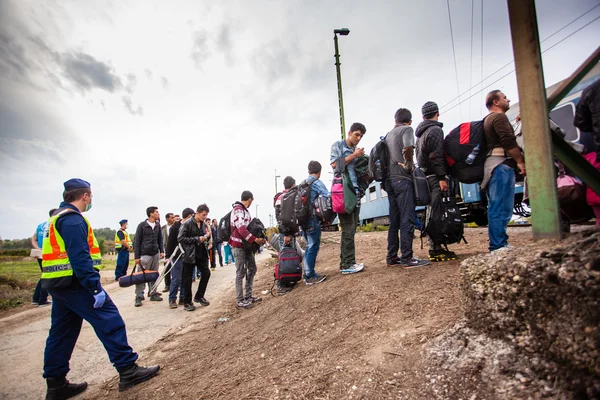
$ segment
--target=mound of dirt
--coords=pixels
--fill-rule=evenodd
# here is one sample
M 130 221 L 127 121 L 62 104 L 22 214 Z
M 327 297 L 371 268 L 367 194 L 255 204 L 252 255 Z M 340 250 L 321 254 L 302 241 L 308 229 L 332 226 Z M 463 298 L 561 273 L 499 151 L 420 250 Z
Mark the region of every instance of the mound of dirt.
M 475 376 L 488 391 L 503 399 L 528 398 L 600 398 L 600 360 L 598 350 L 600 346 L 600 229 L 591 229 L 571 236 L 558 244 L 542 241 L 506 251 L 469 258 L 461 263 L 461 285 L 463 290 L 466 319 L 436 340 L 428 350 L 434 363 L 429 372 L 443 371 L 444 380 L 459 383 L 469 376 Z
M 339 271 L 339 232 L 326 232 L 317 261 L 317 271 L 328 276 L 325 282 L 308 287 L 301 284 L 284 297 L 263 296 L 263 301 L 250 310 L 235 310 L 233 291 L 230 303 L 197 309 L 195 313 L 210 313 L 212 323 L 203 322 L 182 328 L 180 332 L 165 337 L 151 349 L 152 355 L 141 360 L 143 364 L 158 363 L 163 367 L 159 376 L 122 394 L 117 393 L 117 379 L 90 388 L 88 396 L 92 398 L 162 399 L 166 398 L 227 399 L 404 399 L 490 398 L 488 387 L 480 387 L 480 379 L 473 374 L 456 388 L 437 377 L 445 371 L 433 375 L 430 365 L 436 365 L 427 356 L 426 349 L 463 317 L 460 283 L 459 260 L 411 270 L 385 266 L 387 232 L 358 233 L 356 237 L 358 261 L 366 265 L 365 271 L 355 275 L 341 275 Z M 487 251 L 487 231 L 483 229 L 466 229 L 468 245 L 452 246 L 461 259 Z M 255 295 L 272 286 L 272 264 L 260 264 L 255 284 Z M 511 230 L 511 243 L 518 245 L 531 241 L 531 232 L 527 227 Z M 420 240 L 414 240 L 415 257 L 426 257 L 428 248 L 420 249 Z

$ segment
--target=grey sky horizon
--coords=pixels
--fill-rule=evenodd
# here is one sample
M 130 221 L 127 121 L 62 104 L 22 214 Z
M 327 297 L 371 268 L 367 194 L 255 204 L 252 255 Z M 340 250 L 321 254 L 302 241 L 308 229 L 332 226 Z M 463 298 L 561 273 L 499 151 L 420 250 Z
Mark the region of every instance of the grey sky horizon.
M 514 72 L 486 89 L 489 84 L 514 68 L 513 63 L 479 85 L 480 81 L 513 59 L 506 1 L 450 0 L 457 68 L 455 72 L 446 1 L 322 1 L 226 0 L 218 2 L 176 1 L 70 1 L 0 0 L 0 213 L 0 236 L 4 239 L 30 238 L 36 227 L 62 199 L 63 182 L 77 176 L 93 184 L 93 208 L 86 215 L 94 228 L 117 228 L 119 219 L 129 219 L 131 232 L 145 217 L 146 206 L 157 205 L 162 216 L 207 203 L 211 218 L 221 218 L 245 189 L 253 191 L 256 200 L 250 211 L 268 225 L 273 210 L 274 170 L 281 176 L 277 187 L 282 190 L 284 176 L 291 175 L 299 182 L 306 178 L 308 161 L 317 159 L 323 166 L 322 181 L 330 187 L 329 150 L 340 135 L 332 29 L 348 27 L 351 35 L 339 38 L 346 125 L 358 120 L 368 128 L 361 145 L 367 152 L 393 125 L 393 113 L 402 106 L 412 111 L 414 128 L 421 120 L 420 106 L 431 99 L 442 106 L 473 86 L 484 91 L 449 111 L 456 101 L 440 111 L 446 133 L 461 122 L 479 119 L 486 114 L 481 100 L 488 90 L 499 88 L 515 103 L 519 100 Z M 600 21 L 596 21 L 543 54 L 546 87 L 569 76 L 599 45 Z M 545 39 L 600 3 L 596 0 L 536 1 L 541 39 Z M 600 15 L 599 6 L 541 44 L 543 51 Z M 480 47 L 483 24 L 483 55 Z M 481 2 L 485 16 L 481 22 Z

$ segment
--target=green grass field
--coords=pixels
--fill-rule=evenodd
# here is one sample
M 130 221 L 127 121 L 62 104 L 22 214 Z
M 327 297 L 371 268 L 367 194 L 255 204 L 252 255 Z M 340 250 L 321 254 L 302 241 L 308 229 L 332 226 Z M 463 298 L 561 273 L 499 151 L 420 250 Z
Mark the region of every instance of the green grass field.
M 39 279 L 41 274 L 39 266 L 36 260 L 26 261 L 8 261 L 0 262 L 0 310 L 4 310 L 30 303 L 33 291 Z M 114 256 L 103 257 L 103 263 L 99 266 L 101 270 L 114 270 L 116 265 L 116 261 Z

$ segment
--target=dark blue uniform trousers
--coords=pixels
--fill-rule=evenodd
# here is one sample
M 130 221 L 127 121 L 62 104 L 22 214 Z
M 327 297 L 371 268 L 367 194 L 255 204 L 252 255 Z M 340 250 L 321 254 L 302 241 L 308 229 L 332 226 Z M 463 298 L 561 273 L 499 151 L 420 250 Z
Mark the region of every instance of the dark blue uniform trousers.
M 90 292 L 78 284 L 72 289 L 48 290 L 52 297 L 51 326 L 46 344 L 44 359 L 44 378 L 55 377 L 65 377 L 69 370 L 69 362 L 82 326 L 83 319 L 89 322 L 107 351 L 110 361 L 117 370 L 132 364 L 138 359 L 138 355 L 134 352 L 128 343 L 125 324 L 117 308 L 108 295 L 103 306 L 97 309 L 93 309 L 94 297 Z
M 118 280 L 122 276 L 127 275 L 127 271 L 129 263 L 130 254 L 128 250 L 120 250 L 117 252 L 117 256 L 115 272 L 115 280 Z

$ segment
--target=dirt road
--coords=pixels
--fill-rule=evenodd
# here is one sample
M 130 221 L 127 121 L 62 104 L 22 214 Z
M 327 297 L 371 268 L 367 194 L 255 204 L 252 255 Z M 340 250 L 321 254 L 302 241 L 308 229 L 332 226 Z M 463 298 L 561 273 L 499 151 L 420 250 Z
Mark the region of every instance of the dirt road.
M 171 332 L 181 330 L 192 323 L 200 321 L 209 314 L 209 310 L 234 301 L 234 291 L 235 265 L 229 265 L 213 271 L 206 296 L 212 305 L 205 308 L 198 306 L 195 312 L 185 312 L 182 306 L 174 310 L 168 308 L 167 293 L 163 294 L 165 300 L 161 302 L 144 301 L 144 305 L 138 309 L 134 307 L 134 288 L 120 288 L 117 283 L 112 283 L 104 287 L 114 301 L 127 325 L 127 333 L 130 344 L 139 355 L 141 364 L 146 364 L 146 349 Z M 42 377 L 44 347 L 50 325 L 50 307 L 32 309 L 0 320 L 0 334 L 2 338 L 0 345 L 0 377 L 0 399 L 36 399 L 43 398 L 45 394 L 45 382 Z M 89 324 L 85 321 L 71 360 L 71 371 L 67 377 L 72 381 L 77 382 L 85 380 L 90 384 L 99 383 L 117 375 L 109 361 L 106 352 Z M 257 262 L 270 258 L 270 253 L 264 252 L 257 256 Z M 110 275 L 115 272 L 107 271 Z

